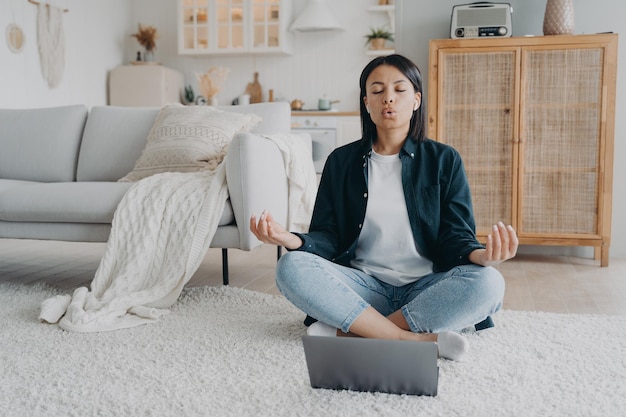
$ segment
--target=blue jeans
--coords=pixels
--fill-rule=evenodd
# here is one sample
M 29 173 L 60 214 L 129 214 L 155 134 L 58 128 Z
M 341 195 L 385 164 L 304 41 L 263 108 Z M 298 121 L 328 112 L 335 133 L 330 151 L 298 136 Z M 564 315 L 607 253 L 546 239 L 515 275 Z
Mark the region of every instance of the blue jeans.
M 295 250 L 282 256 L 277 264 L 276 277 L 277 287 L 288 300 L 308 315 L 322 322 L 348 332 L 355 319 L 370 305 L 385 317 L 400 309 L 412 332 L 436 333 L 447 330 L 457 331 L 478 323 L 499 310 L 503 300 L 505 284 L 502 275 L 494 268 L 475 265 L 462 265 L 445 272 L 428 274 L 414 283 L 398 287 L 383 282 L 359 270 L 339 265 L 313 254 Z

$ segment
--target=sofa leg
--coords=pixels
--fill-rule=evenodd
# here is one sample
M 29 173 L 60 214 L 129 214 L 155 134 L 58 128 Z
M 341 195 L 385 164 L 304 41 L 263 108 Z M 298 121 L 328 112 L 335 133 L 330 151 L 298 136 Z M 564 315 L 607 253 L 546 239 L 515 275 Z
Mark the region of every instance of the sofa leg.
M 223 285 L 229 285 L 229 281 L 228 260 L 228 255 L 227 248 L 222 248 L 222 261 L 223 281 Z

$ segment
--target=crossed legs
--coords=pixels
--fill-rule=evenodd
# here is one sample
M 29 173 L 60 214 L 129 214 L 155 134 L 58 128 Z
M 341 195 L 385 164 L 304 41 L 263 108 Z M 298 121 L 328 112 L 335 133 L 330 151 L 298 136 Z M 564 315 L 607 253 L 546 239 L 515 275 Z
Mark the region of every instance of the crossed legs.
M 500 308 L 504 291 L 504 281 L 497 269 L 472 265 L 463 265 L 443 273 L 434 273 L 422 278 L 413 284 L 397 287 L 384 283 L 360 271 L 333 263 L 310 253 L 294 251 L 284 255 L 279 262 L 277 269 L 277 286 L 287 299 L 307 314 L 328 325 L 341 330 L 338 334 L 349 333 L 363 337 L 423 341 L 441 341 L 439 336 L 444 332 L 447 339 L 452 338 L 452 343 L 463 343 L 449 331 L 457 331 L 479 322 L 495 312 Z

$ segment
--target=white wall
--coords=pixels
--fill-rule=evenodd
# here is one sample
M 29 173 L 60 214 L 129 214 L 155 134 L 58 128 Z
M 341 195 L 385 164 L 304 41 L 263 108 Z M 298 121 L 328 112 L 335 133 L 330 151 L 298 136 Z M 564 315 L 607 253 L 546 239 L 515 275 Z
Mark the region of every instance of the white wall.
M 19 108 L 37 107 L 81 103 L 89 106 L 106 103 L 106 87 L 107 71 L 123 62 L 124 58 L 123 47 L 131 23 L 130 6 L 126 0 L 55 0 L 43 0 L 70 10 L 62 16 L 65 39 L 65 69 L 62 81 L 56 88 L 50 89 L 42 76 L 37 41 L 37 7 L 25 0 L 0 0 L 0 7 L 0 101 L 0 107 Z M 25 32 L 26 42 L 24 48 L 20 53 L 12 53 L 6 45 L 5 36 L 6 27 L 14 21 Z
M 133 14 L 138 23 L 154 25 L 163 36 L 157 41 L 156 59 L 166 65 L 184 72 L 186 80 L 198 92 L 195 74 L 205 72 L 212 66 L 228 67 L 230 71 L 222 91 L 217 95 L 221 104 L 229 103 L 243 92 L 249 82 L 253 81 L 253 75 L 257 70 L 266 100 L 269 88 L 274 90 L 274 96 L 290 101 L 297 98 L 305 101 L 305 108 L 316 108 L 318 99 L 325 93 L 329 98 L 341 100 L 337 106 L 343 111 L 358 111 L 358 78 L 362 69 L 369 60 L 365 53 L 365 35 L 372 26 L 378 26 L 388 22 L 385 14 L 367 12 L 367 6 L 378 3 L 374 0 L 350 0 L 328 1 L 329 6 L 346 30 L 342 32 L 293 33 L 294 53 L 288 56 L 199 56 L 181 56 L 177 54 L 176 35 L 176 0 L 133 0 Z M 294 16 L 303 9 L 306 0 L 293 0 Z M 138 49 L 135 41 L 127 58 L 132 59 Z
M 367 11 L 368 6 L 376 4 L 377 0 L 331 0 L 327 3 L 346 28 L 344 32 L 318 33 L 295 33 L 294 38 L 294 55 L 278 57 L 180 57 L 176 51 L 176 0 L 49 0 L 70 9 L 63 17 L 66 39 L 66 65 L 65 76 L 60 86 L 50 90 L 41 76 L 36 38 L 36 7 L 25 0 L 0 0 L 0 35 L 14 19 L 26 31 L 27 43 L 20 55 L 10 52 L 4 40 L 0 41 L 0 107 L 32 107 L 80 103 L 90 106 L 107 103 L 106 84 L 108 70 L 133 60 L 139 47 L 135 39 L 130 37 L 140 23 L 157 26 L 160 35 L 156 49 L 157 60 L 184 73 L 188 84 L 196 85 L 194 73 L 206 71 L 210 66 L 224 66 L 230 68 L 230 73 L 219 98 L 222 103 L 227 103 L 241 93 L 256 71 L 260 72 L 260 81 L 266 94 L 269 87 L 275 90 L 275 96 L 289 100 L 300 98 L 306 102 L 306 107 L 314 107 L 322 93 L 340 101 L 340 110 L 353 111 L 358 110 L 358 76 L 369 59 L 365 54 L 364 37 L 370 27 L 385 24 L 385 16 Z M 463 3 L 457 0 L 396 0 L 398 11 L 396 49 L 412 59 L 421 67 L 427 80 L 428 42 L 431 38 L 448 38 L 450 12 L 453 5 Z M 619 117 L 626 108 L 626 59 L 625 42 L 622 38 L 620 42 L 616 127 L 613 224 L 611 256 L 626 258 L 626 220 L 620 213 L 626 212 L 626 194 L 619 179 L 626 178 L 626 145 L 622 139 L 626 133 L 626 119 Z M 592 33 L 610 31 L 626 33 L 623 18 L 626 14 L 626 4 L 621 0 L 574 0 L 577 33 Z M 514 7 L 513 20 L 514 35 L 541 34 L 545 0 L 509 0 Z M 294 0 L 294 13 L 301 11 L 306 0 Z

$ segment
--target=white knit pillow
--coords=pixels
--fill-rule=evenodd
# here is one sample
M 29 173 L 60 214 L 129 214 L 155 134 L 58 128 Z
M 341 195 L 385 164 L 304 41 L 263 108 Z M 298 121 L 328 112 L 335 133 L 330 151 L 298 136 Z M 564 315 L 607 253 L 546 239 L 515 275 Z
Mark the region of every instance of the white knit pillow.
M 236 133 L 250 131 L 261 121 L 260 117 L 253 114 L 244 114 L 222 111 L 210 106 L 185 106 L 178 104 L 164 106 L 159 113 L 149 133 L 145 147 L 131 172 L 118 181 L 123 182 L 132 182 L 161 172 L 188 172 L 204 170 L 214 170 L 222 161 L 226 154 L 229 144 Z

